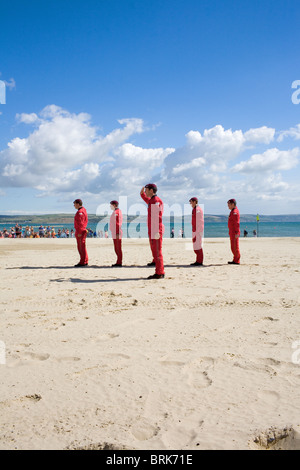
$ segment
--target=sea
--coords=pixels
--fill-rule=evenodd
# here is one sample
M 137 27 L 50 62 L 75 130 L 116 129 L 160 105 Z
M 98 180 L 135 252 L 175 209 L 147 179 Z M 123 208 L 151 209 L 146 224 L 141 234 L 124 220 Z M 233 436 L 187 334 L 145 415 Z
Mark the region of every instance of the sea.
M 254 230 L 258 237 L 300 237 L 300 222 L 259 222 L 258 224 L 256 223 L 240 223 L 241 237 L 243 237 L 246 230 L 247 234 L 247 238 L 255 237 Z M 123 238 L 148 238 L 147 224 L 144 222 L 139 223 L 135 220 L 127 224 L 127 231 L 123 225 Z M 165 229 L 164 238 L 171 238 L 171 231 L 174 227 L 174 238 L 191 238 L 192 234 L 191 223 L 185 223 L 184 227 L 181 223 L 176 222 L 172 224 L 165 224 Z M 219 238 L 228 237 L 228 230 L 227 223 L 213 222 L 206 222 L 204 230 L 204 238 Z M 98 224 L 91 224 L 87 227 L 91 230 L 91 236 L 104 237 L 105 231 L 108 233 L 108 238 L 112 238 L 108 227 L 108 223 L 103 223 L 99 222 Z M 54 224 L 50 226 L 54 228 L 56 233 L 60 230 L 65 229 L 74 229 L 73 224 Z M 10 230 L 10 224 L 0 224 L 0 232 L 4 229 Z M 39 226 L 32 226 L 37 233 Z

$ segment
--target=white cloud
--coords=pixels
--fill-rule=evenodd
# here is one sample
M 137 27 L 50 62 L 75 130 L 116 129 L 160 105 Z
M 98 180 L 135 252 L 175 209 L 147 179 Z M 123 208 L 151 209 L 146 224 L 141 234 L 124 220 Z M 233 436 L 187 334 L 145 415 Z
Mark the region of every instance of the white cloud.
M 273 141 L 275 133 L 275 129 L 266 127 L 267 126 L 263 126 L 259 128 L 250 129 L 244 133 L 244 137 L 245 141 L 250 143 L 257 144 L 259 143 L 268 144 Z
M 41 122 L 41 121 L 35 113 L 28 114 L 24 113 L 22 113 L 16 115 L 17 120 L 22 123 L 29 124 L 37 123 Z
M 216 125 L 214 128 L 204 130 L 203 136 L 199 131 L 191 131 L 186 134 L 186 146 L 177 149 L 165 159 L 165 166 L 161 176 L 163 182 L 170 180 L 181 185 L 183 178 L 187 178 L 191 184 L 200 186 L 204 183 L 208 173 L 226 171 L 228 161 L 236 157 L 242 151 L 245 139 L 244 139 L 242 131 L 238 130 L 233 132 L 231 129 L 226 130 L 220 125 Z
M 191 131 L 186 135 L 187 139 L 187 146 L 191 150 L 195 150 L 202 154 L 202 155 L 208 162 L 225 159 L 228 160 L 239 154 L 243 146 L 245 140 L 241 130 L 233 131 L 231 129 L 225 130 L 221 125 L 217 125 L 210 129 L 205 129 L 202 137 L 199 131 Z
M 161 166 L 165 157 L 175 149 L 144 149 L 127 142 L 132 136 L 145 132 L 143 119 L 123 119 L 118 121 L 121 127 L 113 130 L 105 136 L 99 135 L 98 129 L 91 124 L 91 118 L 87 113 L 73 114 L 55 105 L 50 105 L 43 109 L 41 113 L 21 114 L 16 115 L 18 122 L 36 126 L 27 138 L 14 138 L 0 154 L 0 185 L 10 187 L 30 187 L 42 191 L 44 195 L 76 191 L 86 191 L 96 194 L 109 188 L 129 185 L 139 180 L 142 184 L 144 178 L 151 175 L 151 171 Z
M 97 198 L 125 195 L 136 198 L 142 185 L 148 182 L 155 182 L 166 199 L 171 203 L 181 197 L 183 202 L 187 202 L 189 197 L 196 195 L 204 201 L 226 201 L 230 197 L 235 197 L 239 200 L 243 197 L 248 201 L 259 200 L 282 200 L 291 190 L 291 186 L 285 181 L 280 172 L 289 171 L 297 166 L 300 153 L 300 149 L 282 150 L 275 148 L 267 149 L 260 153 L 254 153 L 249 159 L 240 161 L 243 157 L 243 153 L 258 145 L 261 152 L 261 145 L 267 146 L 274 140 L 275 130 L 265 126 L 250 129 L 244 132 L 240 130 L 224 129 L 220 124 L 204 131 L 192 130 L 187 133 L 185 146 L 178 148 L 145 148 L 130 141 L 147 130 L 142 119 L 135 118 L 118 120 L 118 127 L 105 135 L 101 135 L 100 131 L 92 122 L 91 116 L 86 113 L 74 114 L 55 105 L 49 105 L 39 113 L 23 113 L 16 116 L 18 122 L 30 126 L 27 138 L 14 138 L 7 144 L 7 148 L 0 152 L 0 187 L 29 188 L 36 188 L 39 197 L 52 196 L 65 200 L 77 195 L 90 197 L 93 201 Z M 292 196 L 300 195 L 297 187 Z
M 278 142 L 282 142 L 286 137 L 290 137 L 294 139 L 295 140 L 299 140 L 300 138 L 300 124 L 295 125 L 297 126 L 291 128 L 288 130 L 282 131 L 279 133 Z
M 192 187 L 205 187 L 207 194 L 208 188 L 215 188 L 211 191 L 220 191 L 221 174 L 227 172 L 229 162 L 240 156 L 245 149 L 249 148 L 249 144 L 268 143 L 274 139 L 275 130 L 265 126 L 251 129 L 244 133 L 240 130 L 233 131 L 230 129 L 225 130 L 221 125 L 217 125 L 210 129 L 205 129 L 203 135 L 198 131 L 192 130 L 186 134 L 186 145 L 178 149 L 166 158 L 164 170 L 161 175 L 161 182 L 165 184 L 168 182 L 175 184 L 181 185 L 184 180 L 185 185 Z
M 160 169 L 162 166 L 166 157 L 171 154 L 174 150 L 173 148 L 156 148 L 152 149 L 135 146 L 129 142 L 119 147 L 115 152 L 116 161 L 114 166 L 111 170 L 109 175 L 111 180 L 113 183 L 114 191 L 120 192 L 126 188 L 127 193 L 134 192 L 141 187 L 152 178 L 152 174 Z
M 194 179 L 198 179 L 203 173 L 203 166 L 213 172 L 223 172 L 227 170 L 228 162 L 239 156 L 246 148 L 249 143 L 253 144 L 262 143 L 268 144 L 274 139 L 275 129 L 269 128 L 265 126 L 258 128 L 251 129 L 244 133 L 240 130 L 232 131 L 231 129 L 225 130 L 221 125 L 217 125 L 210 129 L 205 129 L 203 135 L 198 131 L 191 131 L 186 134 L 186 146 L 176 150 L 166 161 L 165 178 L 170 178 L 176 174 L 186 172 L 194 175 Z
M 125 143 L 116 150 L 114 154 L 118 156 L 118 162 L 119 166 L 124 167 L 132 166 L 145 168 L 145 164 L 149 169 L 153 169 L 160 166 L 163 162 L 166 156 L 173 152 L 175 149 L 171 148 L 163 149 L 164 148 L 146 149 L 136 146 L 130 143 Z
M 187 170 L 195 169 L 196 168 L 202 167 L 204 166 L 206 162 L 204 158 L 201 157 L 193 159 L 190 163 L 185 163 L 176 165 L 173 169 L 174 176 L 175 175 L 185 172 Z
M 282 175 L 279 173 L 274 173 L 272 174 L 266 174 L 252 175 L 252 178 L 244 181 L 244 190 L 257 195 L 258 198 L 270 198 L 273 196 L 277 195 L 281 197 L 280 193 L 282 193 L 290 188 L 290 185 L 282 180 Z M 248 185 L 248 190 L 246 189 Z
M 285 151 L 278 150 L 277 148 L 273 148 L 267 150 L 261 154 L 256 154 L 252 155 L 250 159 L 242 162 L 235 165 L 232 170 L 235 172 L 246 173 L 253 173 L 270 171 L 285 170 L 289 170 L 297 166 L 298 162 L 298 157 L 300 153 L 300 148 L 295 148 L 291 150 Z

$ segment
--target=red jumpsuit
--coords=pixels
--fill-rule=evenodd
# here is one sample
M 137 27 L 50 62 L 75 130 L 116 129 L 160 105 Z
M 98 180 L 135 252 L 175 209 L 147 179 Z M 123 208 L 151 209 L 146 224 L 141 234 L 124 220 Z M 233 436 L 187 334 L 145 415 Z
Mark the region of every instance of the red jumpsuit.
M 121 210 L 117 207 L 113 212 L 110 218 L 110 230 L 112 234 L 114 245 L 115 252 L 117 256 L 117 263 L 115 264 L 122 265 L 122 237 L 123 233 L 121 228 L 123 219 Z
M 203 257 L 202 240 L 204 228 L 204 220 L 202 208 L 197 205 L 194 209 L 193 207 L 192 216 L 192 232 L 193 248 L 197 258 L 196 257 L 196 262 L 202 264 L 203 262 Z
M 75 215 L 74 221 L 75 235 L 77 242 L 77 246 L 80 257 L 79 265 L 88 265 L 88 256 L 86 247 L 86 243 L 87 231 L 86 229 L 88 221 L 88 216 L 85 207 L 80 207 Z
M 142 192 L 141 196 L 144 201 L 148 204 L 148 231 L 149 241 L 153 257 L 153 261 L 156 267 L 155 272 L 156 274 L 161 275 L 165 274 L 164 270 L 164 266 L 162 250 L 162 243 L 164 230 L 164 226 L 162 222 L 163 208 L 163 202 L 159 197 L 155 195 L 151 198 L 149 198 Z
M 229 215 L 228 222 L 229 233 L 231 244 L 231 250 L 233 254 L 233 262 L 239 264 L 240 264 L 240 252 L 239 247 L 240 225 L 240 216 L 239 211 L 237 207 L 236 207 L 231 210 L 231 211 Z M 238 237 L 235 236 L 238 235 Z

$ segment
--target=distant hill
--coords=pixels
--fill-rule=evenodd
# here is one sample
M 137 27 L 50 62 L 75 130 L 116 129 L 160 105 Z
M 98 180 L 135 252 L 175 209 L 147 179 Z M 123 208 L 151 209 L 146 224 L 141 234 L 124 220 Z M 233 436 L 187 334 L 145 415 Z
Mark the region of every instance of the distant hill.
M 300 222 L 300 214 L 295 215 L 294 213 L 290 215 L 259 215 L 260 222 Z M 228 215 L 215 215 L 205 214 L 204 216 L 205 222 L 210 223 L 227 223 L 228 219 Z M 256 214 L 240 214 L 240 223 L 255 223 L 257 222 L 256 218 Z M 179 222 L 183 219 L 180 217 L 174 217 L 175 222 Z M 191 216 L 186 214 L 185 219 L 190 221 Z
M 74 213 L 72 214 L 55 214 L 33 215 L 16 215 L 12 216 L 4 215 L 0 215 L 0 224 L 6 224 L 11 226 L 17 223 L 23 226 L 26 225 L 32 226 L 43 225 L 49 226 L 57 224 L 61 225 L 74 223 Z M 106 216 L 100 216 L 93 214 L 89 214 L 88 216 L 90 224 L 96 224 Z M 128 216 L 128 220 L 129 222 L 137 217 L 135 216 Z
M 17 223 L 21 225 L 52 225 L 57 224 L 61 225 L 68 224 L 73 224 L 74 220 L 74 213 L 70 214 L 55 214 L 33 215 L 15 215 L 11 216 L 7 215 L 0 215 L 0 223 L 11 226 Z M 288 214 L 286 215 L 260 215 L 260 222 L 300 222 L 300 214 Z M 226 223 L 228 219 L 228 215 L 215 215 L 205 214 L 205 222 L 210 223 Z M 256 214 L 241 214 L 241 223 L 256 223 Z M 104 216 L 100 216 L 93 214 L 89 214 L 89 224 L 96 224 L 104 218 Z M 128 215 L 127 217 L 128 223 L 138 217 L 135 215 Z M 173 220 L 178 223 L 182 220 L 182 217 L 175 216 Z M 141 216 L 138 221 L 141 222 L 146 221 L 147 217 L 145 216 Z M 190 221 L 191 215 L 186 215 L 184 219 Z
M 300 214 L 288 214 L 286 215 L 259 215 L 260 222 L 300 222 Z M 220 215 L 222 216 L 209 215 L 205 215 L 205 221 L 210 222 L 226 222 L 229 216 Z M 241 214 L 240 219 L 241 223 L 256 223 L 256 214 Z

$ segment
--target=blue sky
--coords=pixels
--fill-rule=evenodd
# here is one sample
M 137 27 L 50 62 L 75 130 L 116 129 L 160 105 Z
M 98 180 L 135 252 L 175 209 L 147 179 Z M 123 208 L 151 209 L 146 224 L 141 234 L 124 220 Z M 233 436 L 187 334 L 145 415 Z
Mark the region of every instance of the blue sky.
M 298 1 L 190 0 L 111 0 L 13 1 L 1 2 L 0 59 L 0 78 L 6 85 L 6 104 L 0 104 L 0 191 L 1 213 L 39 213 L 72 212 L 74 197 L 81 197 L 90 213 L 95 213 L 99 204 L 124 196 L 128 196 L 128 207 L 139 201 L 139 189 L 148 182 L 156 182 L 165 204 L 186 204 L 191 196 L 197 195 L 208 213 L 227 214 L 226 200 L 235 196 L 242 213 L 280 214 L 300 212 L 300 106 L 292 96 L 300 87 L 292 88 L 292 83 L 300 79 L 299 43 L 300 5 Z

